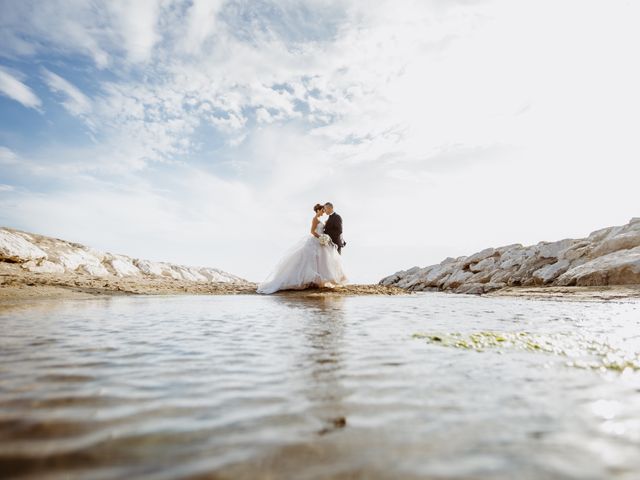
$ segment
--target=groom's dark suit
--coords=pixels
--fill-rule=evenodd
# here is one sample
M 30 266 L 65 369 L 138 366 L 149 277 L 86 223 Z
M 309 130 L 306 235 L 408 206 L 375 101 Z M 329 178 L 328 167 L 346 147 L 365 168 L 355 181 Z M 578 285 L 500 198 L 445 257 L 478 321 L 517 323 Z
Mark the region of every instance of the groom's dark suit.
M 342 235 L 342 221 L 341 216 L 334 212 L 329 217 L 325 225 L 324 233 L 328 235 L 337 247 L 339 253 L 341 253 L 341 249 L 346 245 Z

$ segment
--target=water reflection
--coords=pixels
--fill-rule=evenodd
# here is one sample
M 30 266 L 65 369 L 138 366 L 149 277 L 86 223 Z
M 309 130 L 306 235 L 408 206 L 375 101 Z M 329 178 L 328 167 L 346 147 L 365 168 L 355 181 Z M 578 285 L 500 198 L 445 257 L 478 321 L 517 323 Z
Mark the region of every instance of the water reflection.
M 343 399 L 350 393 L 342 383 L 345 357 L 345 297 L 278 297 L 278 301 L 288 308 L 296 310 L 300 309 L 306 312 L 304 327 L 300 330 L 303 340 L 295 364 L 309 376 L 303 383 L 302 392 L 311 406 L 309 413 L 321 423 L 318 434 L 326 434 L 346 426 L 347 420 Z

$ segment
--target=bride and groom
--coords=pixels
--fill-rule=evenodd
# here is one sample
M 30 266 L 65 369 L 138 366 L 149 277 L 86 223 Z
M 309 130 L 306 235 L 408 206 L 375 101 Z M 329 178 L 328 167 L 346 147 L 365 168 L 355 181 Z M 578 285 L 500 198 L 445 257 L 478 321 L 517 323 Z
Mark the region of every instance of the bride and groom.
M 332 287 L 346 284 L 348 280 L 343 270 L 341 258 L 341 250 L 346 244 L 343 239 L 342 232 L 342 218 L 334 212 L 332 202 L 323 204 L 316 204 L 313 209 L 315 214 L 312 220 L 310 235 L 299 242 L 286 254 L 266 280 L 258 286 L 257 293 L 270 294 L 281 290 L 304 289 L 312 286 L 323 287 Z M 325 214 L 329 216 L 325 223 L 321 222 L 321 218 Z

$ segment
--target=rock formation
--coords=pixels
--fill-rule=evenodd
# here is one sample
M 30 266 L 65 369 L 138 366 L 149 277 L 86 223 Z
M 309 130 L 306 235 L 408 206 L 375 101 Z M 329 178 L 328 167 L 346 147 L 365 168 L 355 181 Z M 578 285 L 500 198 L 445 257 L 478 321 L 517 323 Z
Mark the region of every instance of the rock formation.
M 27 233 L 8 228 L 0 228 L 0 262 L 8 262 L 20 265 L 24 270 L 35 273 L 67 275 L 68 274 L 98 277 L 116 277 L 170 279 L 190 282 L 207 283 L 247 283 L 241 278 L 216 268 L 200 267 L 192 267 L 132 258 L 127 256 L 103 252 L 79 244 L 44 236 Z
M 422 268 L 417 267 L 397 272 L 381 280 L 380 285 L 394 286 L 413 291 L 441 290 L 459 293 L 480 294 L 510 286 L 583 286 L 640 285 L 640 218 L 633 218 L 627 225 L 600 229 L 583 239 L 566 239 L 554 242 L 543 242 L 530 246 L 518 244 L 486 249 L 467 257 L 447 258 L 439 264 Z

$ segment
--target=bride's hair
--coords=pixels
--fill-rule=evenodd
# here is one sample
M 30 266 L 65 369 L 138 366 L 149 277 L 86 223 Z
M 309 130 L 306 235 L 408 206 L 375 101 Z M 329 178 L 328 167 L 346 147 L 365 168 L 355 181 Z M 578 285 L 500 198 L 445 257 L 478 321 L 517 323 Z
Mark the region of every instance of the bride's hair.
M 316 213 L 320 210 L 324 208 L 325 207 L 321 204 L 316 204 L 313 208 L 314 212 L 316 212 Z

